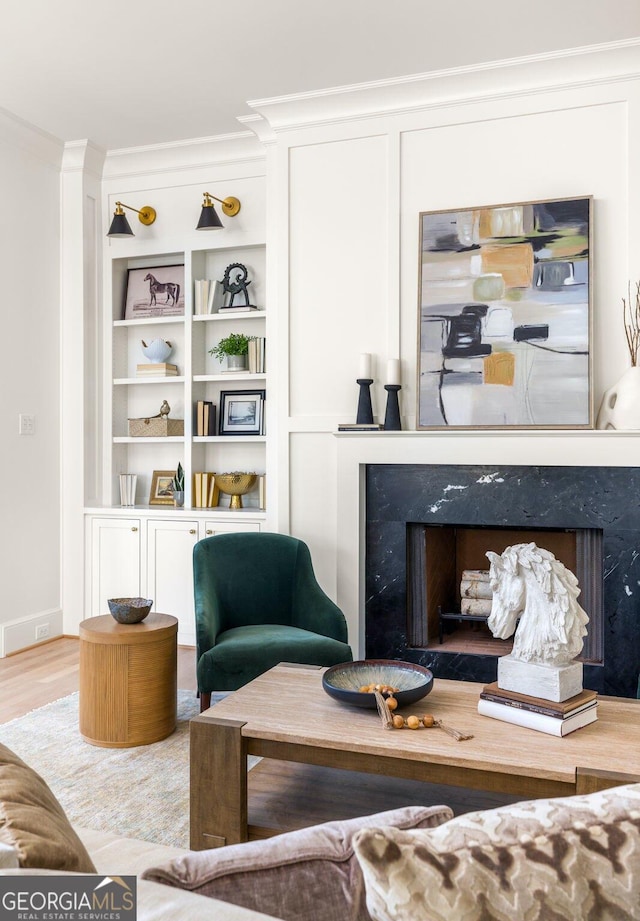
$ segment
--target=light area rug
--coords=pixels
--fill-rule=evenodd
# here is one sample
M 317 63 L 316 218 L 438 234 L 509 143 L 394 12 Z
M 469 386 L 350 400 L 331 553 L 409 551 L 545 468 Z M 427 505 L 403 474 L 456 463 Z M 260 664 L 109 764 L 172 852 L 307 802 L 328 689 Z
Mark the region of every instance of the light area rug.
M 165 740 L 150 745 L 121 749 L 98 748 L 83 741 L 78 730 L 78 693 L 71 694 L 0 726 L 0 740 L 43 777 L 61 804 L 72 824 L 171 846 L 189 848 L 189 720 L 199 713 L 199 702 L 194 691 L 178 690 L 178 719 L 176 731 Z M 212 695 L 212 705 L 225 695 Z M 249 769 L 260 759 L 250 758 Z

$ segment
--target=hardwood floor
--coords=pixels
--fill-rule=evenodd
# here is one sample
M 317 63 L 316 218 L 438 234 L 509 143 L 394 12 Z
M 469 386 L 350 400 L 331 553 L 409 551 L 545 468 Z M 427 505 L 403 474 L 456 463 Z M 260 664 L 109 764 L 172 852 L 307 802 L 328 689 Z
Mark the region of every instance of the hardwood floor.
M 407 805 L 448 805 L 458 814 L 478 809 L 490 808 L 515 801 L 519 798 L 452 787 L 399 780 L 373 775 L 263 759 L 248 775 L 250 823 L 255 826 L 282 829 L 298 828 L 333 819 L 345 819 Z M 0 660 L 0 725 L 78 689 L 79 643 L 78 638 L 60 638 Z M 178 647 L 178 688 L 196 691 L 195 650 L 191 647 Z
M 0 659 L 0 724 L 23 715 L 30 711 L 78 690 L 79 652 L 79 639 L 65 636 L 31 648 L 25 651 Z M 195 660 L 195 649 L 191 647 L 178 647 L 178 688 L 196 691 Z

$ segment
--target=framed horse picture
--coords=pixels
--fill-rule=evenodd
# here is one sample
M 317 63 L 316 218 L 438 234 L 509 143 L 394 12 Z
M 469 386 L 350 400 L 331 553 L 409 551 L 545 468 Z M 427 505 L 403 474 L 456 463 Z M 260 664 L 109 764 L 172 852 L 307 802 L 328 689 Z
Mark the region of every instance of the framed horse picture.
M 170 265 L 166 266 L 152 266 L 148 268 L 128 269 L 123 315 L 124 320 L 141 319 L 158 316 L 184 316 L 184 265 Z

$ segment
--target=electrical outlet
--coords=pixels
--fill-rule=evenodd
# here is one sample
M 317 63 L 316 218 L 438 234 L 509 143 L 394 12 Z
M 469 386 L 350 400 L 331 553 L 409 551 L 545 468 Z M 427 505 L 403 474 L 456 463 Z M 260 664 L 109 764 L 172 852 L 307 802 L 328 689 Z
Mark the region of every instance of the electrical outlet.
M 40 640 L 49 637 L 50 633 L 50 627 L 48 623 L 36 626 L 35 636 L 36 640 Z
M 20 413 L 19 416 L 19 435 L 34 435 L 35 431 L 35 415 Z

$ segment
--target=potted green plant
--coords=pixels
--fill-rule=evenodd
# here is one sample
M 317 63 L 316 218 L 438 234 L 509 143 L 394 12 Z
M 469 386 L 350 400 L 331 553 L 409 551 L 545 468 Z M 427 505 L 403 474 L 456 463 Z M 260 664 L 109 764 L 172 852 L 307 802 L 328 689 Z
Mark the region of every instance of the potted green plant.
M 172 485 L 174 502 L 176 507 L 182 507 L 184 503 L 184 471 L 180 462 L 179 461 L 176 472 L 172 481 Z
M 214 347 L 209 350 L 209 354 L 215 357 L 221 362 L 226 359 L 228 370 L 239 370 L 246 369 L 249 341 L 254 338 L 240 333 L 232 333 L 221 339 Z

